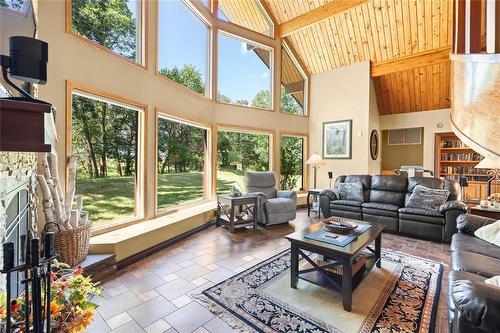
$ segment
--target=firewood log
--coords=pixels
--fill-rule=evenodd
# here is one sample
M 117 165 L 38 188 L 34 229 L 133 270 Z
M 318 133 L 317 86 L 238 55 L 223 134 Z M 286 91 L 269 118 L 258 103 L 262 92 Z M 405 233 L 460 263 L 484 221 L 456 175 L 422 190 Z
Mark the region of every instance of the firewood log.
M 66 192 L 65 203 L 65 208 L 67 217 L 71 222 L 72 206 L 75 194 L 76 182 L 76 172 L 77 156 L 69 156 L 67 165 L 68 173 L 68 177 L 67 184 L 68 184 Z M 77 215 L 77 222 L 79 218 Z
M 63 208 L 61 212 L 61 219 L 64 220 L 69 219 L 68 211 L 65 207 L 65 197 L 62 190 L 59 178 L 58 169 L 58 165 L 57 155 L 50 153 L 46 153 L 46 160 L 50 173 L 53 185 L 58 195 L 59 202 L 61 207 Z
M 42 202 L 43 210 L 45 217 L 46 223 L 53 222 L 57 223 L 58 221 L 55 220 L 54 213 L 54 207 L 53 200 L 50 189 L 48 185 L 44 176 L 42 175 L 38 175 L 37 177 L 38 181 L 42 194 L 43 199 Z

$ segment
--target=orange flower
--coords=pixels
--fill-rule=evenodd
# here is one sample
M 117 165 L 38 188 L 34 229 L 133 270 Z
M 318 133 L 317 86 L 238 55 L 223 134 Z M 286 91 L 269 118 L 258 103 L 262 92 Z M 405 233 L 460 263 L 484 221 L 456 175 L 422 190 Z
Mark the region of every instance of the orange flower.
M 83 268 L 79 267 L 74 271 L 74 274 L 78 276 L 78 275 L 82 275 L 83 273 Z
M 5 307 L 1 306 L 3 307 L 0 307 L 0 319 L 1 319 L 5 318 L 6 314 L 6 310 Z
M 58 303 L 57 302 L 56 300 L 52 300 L 50 304 L 51 317 L 57 317 L 60 313 L 63 308 L 63 306 Z
M 53 272 L 51 272 L 50 277 L 51 281 L 53 281 L 57 279 L 57 274 Z

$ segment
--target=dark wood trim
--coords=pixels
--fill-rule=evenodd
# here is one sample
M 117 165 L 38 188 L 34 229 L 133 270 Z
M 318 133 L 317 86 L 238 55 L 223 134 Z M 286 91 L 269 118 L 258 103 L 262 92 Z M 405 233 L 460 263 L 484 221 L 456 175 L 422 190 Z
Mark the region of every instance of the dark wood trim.
M 126 258 L 117 262 L 116 266 L 118 270 L 122 269 L 147 257 L 153 254 L 177 243 L 178 242 L 183 240 L 215 225 L 216 220 L 213 220 L 208 223 L 195 228 L 184 233 L 162 242 L 156 245 Z
M 458 6 L 458 11 L 457 16 L 455 19 L 458 26 L 455 32 L 455 26 L 453 27 L 454 31 L 454 35 L 456 36 L 456 54 L 463 54 L 465 51 L 465 0 L 458 0 L 455 2 L 455 6 Z
M 470 39 L 470 53 L 481 53 L 481 27 L 484 22 L 481 21 L 482 15 L 482 1 L 478 0 L 470 0 L 470 36 L 467 37 Z

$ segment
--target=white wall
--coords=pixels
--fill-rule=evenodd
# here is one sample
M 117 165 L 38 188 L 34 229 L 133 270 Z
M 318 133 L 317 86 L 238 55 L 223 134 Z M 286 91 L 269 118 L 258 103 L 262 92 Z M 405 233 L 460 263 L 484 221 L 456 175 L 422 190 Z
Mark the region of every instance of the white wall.
M 369 174 L 374 175 L 380 174 L 381 170 L 381 135 L 379 121 L 379 112 L 377 104 L 377 100 L 374 86 L 373 79 L 370 79 L 369 96 L 369 130 L 366 136 L 367 142 L 368 147 L 370 147 L 370 137 L 372 130 L 377 130 L 379 135 L 379 152 L 378 156 L 376 160 L 372 160 L 371 155 L 369 150 L 368 166 L 368 170 Z
M 423 150 L 423 166 L 427 169 L 434 170 L 435 133 L 451 132 L 451 129 L 449 121 L 450 115 L 450 109 L 442 109 L 442 110 L 418 112 L 380 116 L 380 130 L 384 130 L 404 128 L 424 127 Z
M 369 163 L 369 137 L 370 123 L 369 119 L 370 101 L 370 65 L 368 61 L 311 76 L 309 133 L 310 141 L 310 154 L 317 153 L 321 155 L 322 151 L 322 127 L 324 122 L 352 119 L 352 159 L 345 159 L 325 160 L 326 164 L 320 167 L 318 172 L 317 187 L 327 187 L 329 183 L 327 172 L 334 171 L 334 178 L 343 174 L 366 174 L 370 172 Z M 309 179 L 312 187 L 313 178 L 311 169 Z M 372 125 L 375 127 L 375 120 Z

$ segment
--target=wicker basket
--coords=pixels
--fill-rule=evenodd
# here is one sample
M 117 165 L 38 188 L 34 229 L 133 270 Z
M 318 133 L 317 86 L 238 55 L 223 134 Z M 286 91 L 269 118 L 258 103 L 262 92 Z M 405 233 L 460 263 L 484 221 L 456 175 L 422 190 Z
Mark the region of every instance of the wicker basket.
M 59 256 L 58 257 L 59 261 L 67 264 L 72 267 L 82 262 L 88 254 L 89 246 L 91 224 L 90 222 L 80 227 L 62 231 L 56 223 L 51 223 L 56 225 L 59 230 L 55 235 L 54 247 Z

